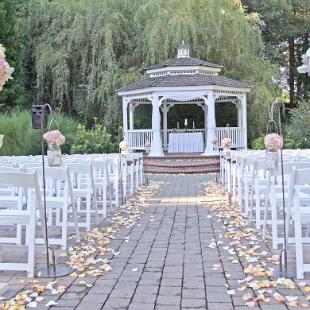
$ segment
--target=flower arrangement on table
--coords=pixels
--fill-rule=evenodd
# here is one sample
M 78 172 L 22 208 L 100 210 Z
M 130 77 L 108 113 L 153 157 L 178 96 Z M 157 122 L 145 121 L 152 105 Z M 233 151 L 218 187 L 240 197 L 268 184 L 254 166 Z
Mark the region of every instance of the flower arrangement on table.
M 48 165 L 51 166 L 60 166 L 62 163 L 62 155 L 60 145 L 63 145 L 65 142 L 65 136 L 58 130 L 47 131 L 43 136 L 43 139 L 47 142 L 48 146 L 47 154 L 48 160 Z
M 127 156 L 128 154 L 128 149 L 129 145 L 127 141 L 126 140 L 122 140 L 119 144 L 119 146 L 120 152 L 122 156 Z
M 270 133 L 265 136 L 264 141 L 265 146 L 266 150 L 265 156 L 266 160 L 266 169 L 268 170 L 272 170 L 276 168 L 277 168 L 278 162 L 278 157 L 279 157 L 278 153 L 283 147 L 283 139 L 279 134 L 275 133 Z

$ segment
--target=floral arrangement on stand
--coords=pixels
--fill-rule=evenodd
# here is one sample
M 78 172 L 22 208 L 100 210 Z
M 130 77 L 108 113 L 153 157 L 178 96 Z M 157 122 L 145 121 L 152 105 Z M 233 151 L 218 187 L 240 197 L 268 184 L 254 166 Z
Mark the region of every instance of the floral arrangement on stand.
M 221 142 L 221 146 L 223 147 L 223 153 L 225 157 L 229 157 L 230 155 L 232 140 L 229 138 L 223 138 Z
M 265 136 L 264 141 L 265 146 L 266 150 L 265 156 L 266 162 L 266 169 L 268 170 L 272 170 L 277 168 L 279 159 L 279 152 L 283 147 L 283 139 L 279 134 L 275 133 L 270 133 Z
M 213 137 L 211 141 L 211 144 L 213 145 L 213 149 L 216 153 L 216 147 L 217 141 L 216 137 Z
M 149 154 L 151 149 L 151 143 L 148 141 L 146 141 L 145 144 L 145 149 L 147 154 Z
M 119 144 L 119 146 L 120 152 L 122 156 L 127 156 L 128 154 L 128 148 L 129 146 L 127 141 L 126 140 L 122 140 Z
M 61 166 L 62 164 L 62 155 L 60 145 L 64 144 L 65 142 L 65 136 L 58 130 L 47 131 L 43 136 L 43 139 L 47 142 L 48 146 L 47 154 L 48 160 L 48 164 L 50 167 L 55 166 Z

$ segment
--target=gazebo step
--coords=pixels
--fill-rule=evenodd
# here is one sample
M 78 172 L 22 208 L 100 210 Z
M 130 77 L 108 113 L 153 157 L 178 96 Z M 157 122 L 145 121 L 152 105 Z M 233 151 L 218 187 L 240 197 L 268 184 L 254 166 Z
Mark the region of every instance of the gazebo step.
M 150 174 L 200 174 L 215 173 L 219 173 L 219 168 L 215 167 L 209 167 L 207 168 L 203 168 L 197 169 L 199 168 L 193 169 L 195 168 L 190 169 L 178 168 L 169 169 L 157 168 L 159 169 L 153 168 L 146 168 L 144 171 L 145 173 Z
M 220 164 L 219 156 L 203 156 L 200 154 L 169 154 L 162 157 L 144 157 L 144 169 L 145 173 L 160 174 L 191 174 L 212 173 L 219 172 Z
M 184 161 L 180 162 L 175 160 L 161 162 L 159 161 L 146 161 L 144 164 L 145 167 L 159 167 L 176 168 L 180 167 L 181 168 L 195 168 L 202 167 L 217 166 L 219 165 L 219 161 L 215 159 L 216 160 L 208 161 L 186 162 Z

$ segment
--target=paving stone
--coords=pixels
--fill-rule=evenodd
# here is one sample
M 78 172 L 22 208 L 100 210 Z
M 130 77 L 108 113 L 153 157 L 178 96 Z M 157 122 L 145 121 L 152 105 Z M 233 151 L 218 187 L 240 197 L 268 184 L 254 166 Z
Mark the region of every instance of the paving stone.
M 141 294 L 135 294 L 133 297 L 133 298 L 132 302 L 137 303 L 154 303 L 154 305 L 157 297 L 157 295 Z
M 158 296 L 157 301 L 156 300 L 157 305 L 169 305 L 178 306 L 180 305 L 181 297 L 179 296 Z
M 196 289 L 198 288 L 190 289 L 185 289 L 185 287 L 182 291 L 182 298 L 187 299 L 205 298 L 205 291 L 202 289 Z
M 182 298 L 182 307 L 191 308 L 201 308 L 206 307 L 206 300 L 204 299 L 188 299 Z
M 129 309 L 130 310 L 153 310 L 154 308 L 154 304 L 137 303 L 134 303 L 134 302 L 130 304 Z
M 103 309 L 109 309 L 107 308 L 116 309 L 125 308 L 129 306 L 130 302 L 130 299 L 126 298 L 108 298 L 108 299 L 104 305 Z
M 180 296 L 181 294 L 181 287 L 176 287 L 162 286 L 159 291 L 159 295 L 162 296 Z

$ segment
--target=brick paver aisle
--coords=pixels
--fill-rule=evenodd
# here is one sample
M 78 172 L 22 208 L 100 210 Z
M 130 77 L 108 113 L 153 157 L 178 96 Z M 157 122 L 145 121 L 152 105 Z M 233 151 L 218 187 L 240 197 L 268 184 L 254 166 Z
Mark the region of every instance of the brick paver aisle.
M 166 182 L 157 196 L 156 204 L 147 209 L 143 217 L 130 233 L 128 242 L 124 242 L 117 248 L 120 254 L 113 258 L 112 271 L 97 280 L 76 308 L 93 310 L 100 309 L 139 309 L 143 310 L 154 309 L 185 309 L 190 308 L 201 309 L 232 309 L 231 300 L 224 285 L 226 281 L 224 275 L 212 272 L 212 265 L 219 262 L 218 253 L 208 247 L 210 240 L 214 238 L 214 233 L 208 217 L 208 209 L 200 207 L 199 187 L 211 177 L 200 175 L 192 176 L 178 176 L 154 177 Z M 63 305 L 60 299 L 58 306 Z M 222 303 L 220 308 L 218 303 Z

